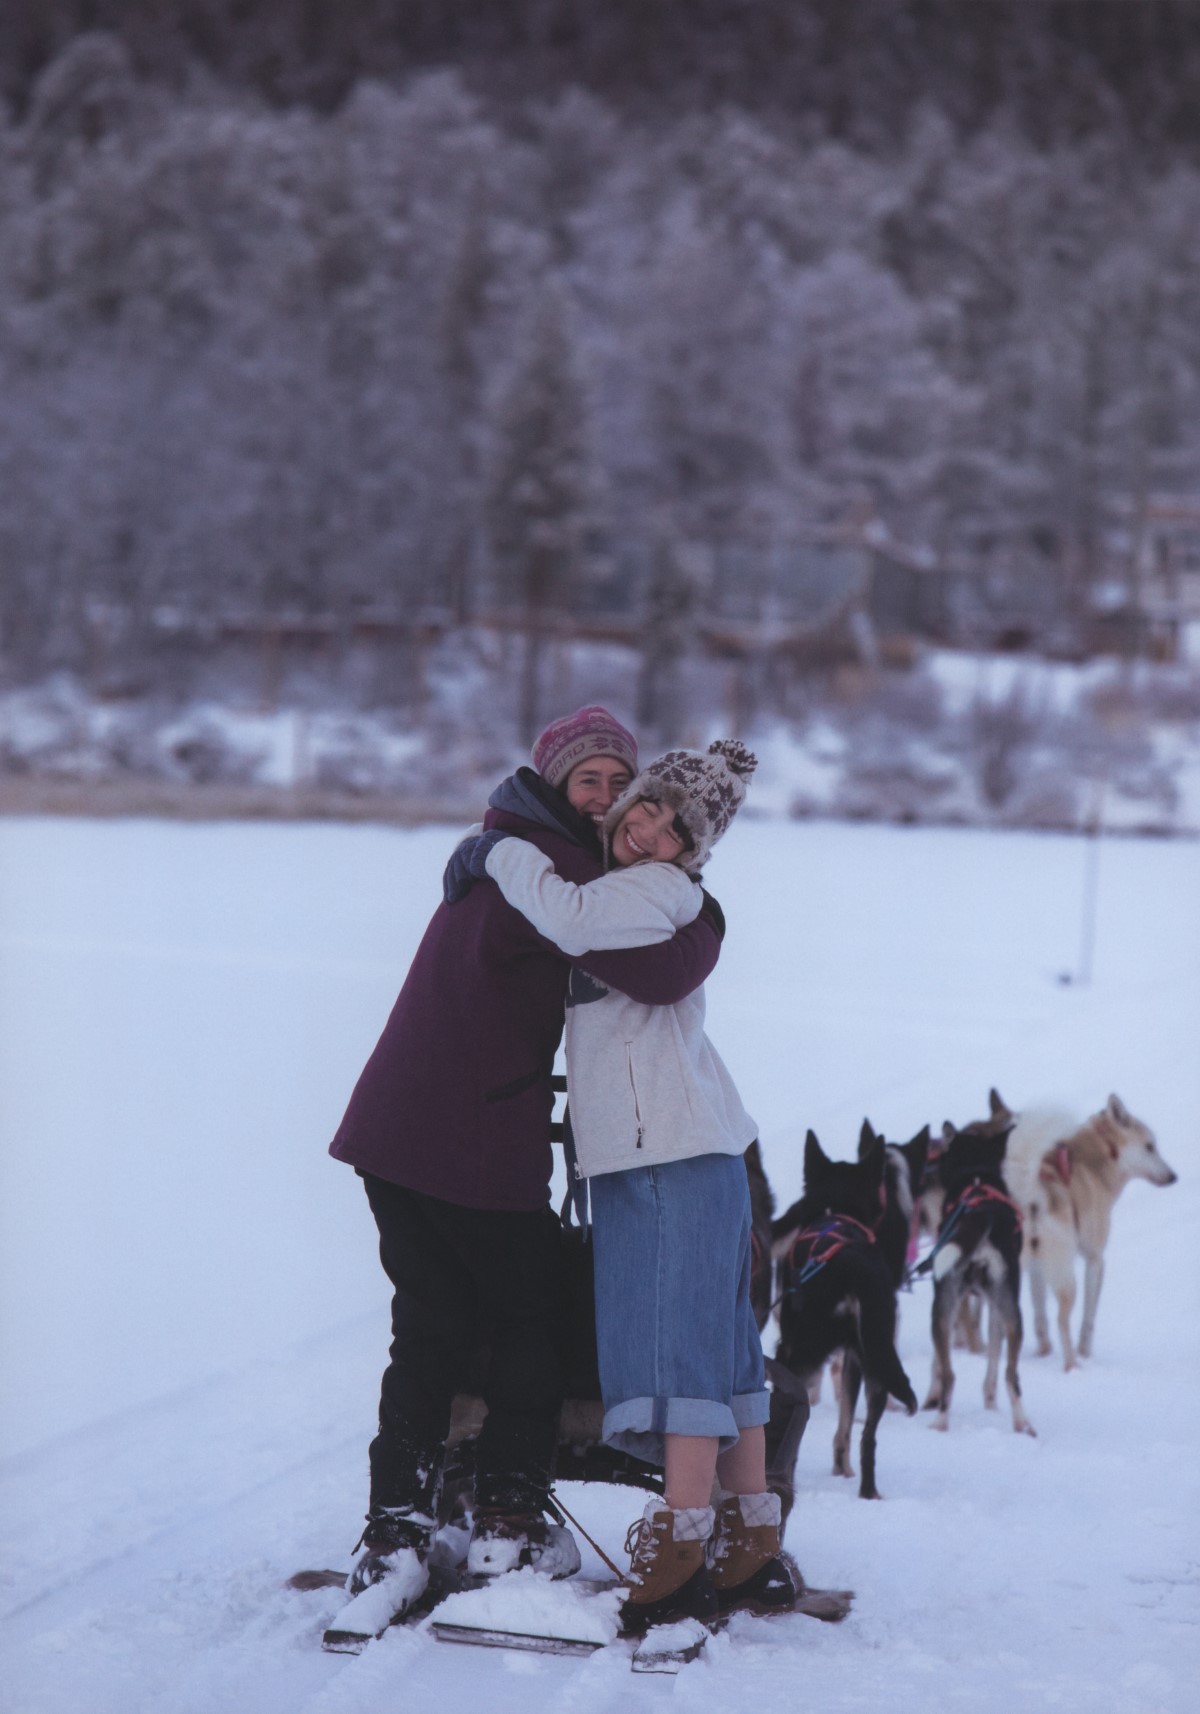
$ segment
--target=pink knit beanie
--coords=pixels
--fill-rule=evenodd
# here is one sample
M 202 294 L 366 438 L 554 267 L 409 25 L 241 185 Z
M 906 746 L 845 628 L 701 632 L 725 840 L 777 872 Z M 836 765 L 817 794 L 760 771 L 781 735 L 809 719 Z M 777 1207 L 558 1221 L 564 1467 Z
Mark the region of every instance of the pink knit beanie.
M 637 770 L 637 748 L 635 739 L 604 707 L 593 705 L 578 710 L 551 723 L 536 739 L 532 752 L 533 764 L 538 773 L 554 788 L 563 786 L 570 772 L 578 763 L 591 756 L 608 756 L 620 761 L 634 774 Z

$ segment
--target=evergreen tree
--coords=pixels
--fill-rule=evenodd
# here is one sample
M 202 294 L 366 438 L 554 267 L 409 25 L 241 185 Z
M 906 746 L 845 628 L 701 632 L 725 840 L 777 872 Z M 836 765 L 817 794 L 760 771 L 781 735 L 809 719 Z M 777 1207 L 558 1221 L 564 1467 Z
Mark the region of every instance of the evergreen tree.
M 554 615 L 565 613 L 585 565 L 594 515 L 589 470 L 585 405 L 572 368 L 565 291 L 560 281 L 549 281 L 532 317 L 525 350 L 503 396 L 495 432 L 495 457 L 487 503 L 492 587 L 502 607 L 519 618 L 525 639 L 518 713 L 522 734 L 530 742 L 543 722 L 541 670 Z

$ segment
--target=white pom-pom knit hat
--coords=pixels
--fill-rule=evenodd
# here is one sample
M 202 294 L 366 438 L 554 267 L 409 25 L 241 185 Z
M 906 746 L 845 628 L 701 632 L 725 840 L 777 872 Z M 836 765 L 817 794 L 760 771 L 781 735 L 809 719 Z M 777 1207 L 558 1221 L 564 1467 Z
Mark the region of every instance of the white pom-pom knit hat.
M 608 812 L 603 825 L 606 852 L 625 812 L 640 799 L 664 804 L 675 811 L 693 844 L 677 861 L 690 874 L 698 873 L 744 800 L 748 782 L 757 765 L 757 758 L 739 740 L 727 739 L 711 742 L 706 753 L 681 749 L 668 751 L 645 766 Z

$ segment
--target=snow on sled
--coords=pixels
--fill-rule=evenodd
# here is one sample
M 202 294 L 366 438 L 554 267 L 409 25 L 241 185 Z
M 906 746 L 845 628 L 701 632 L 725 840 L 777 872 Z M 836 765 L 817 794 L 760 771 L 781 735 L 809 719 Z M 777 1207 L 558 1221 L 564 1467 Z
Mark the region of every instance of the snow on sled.
M 410 1624 L 425 1617 L 445 1599 L 452 1586 L 431 1575 L 429 1586 L 413 1600 L 406 1589 L 398 1593 L 391 1586 L 394 1580 L 386 1577 L 350 1599 L 333 1619 L 323 1633 L 322 1646 L 327 1652 L 357 1654 L 395 1624 Z
M 438 1533 L 428 1567 L 428 1586 L 414 1594 L 406 1578 L 385 1577 L 348 1600 L 330 1621 L 323 1634 L 322 1647 L 328 1652 L 357 1654 L 394 1625 L 415 1623 L 429 1615 L 443 1600 L 463 1586 L 461 1543 L 464 1534 L 453 1525 Z M 331 1569 L 306 1569 L 291 1575 L 284 1587 L 302 1592 L 348 1587 L 350 1573 Z
M 555 1582 L 527 1567 L 492 1580 L 489 1586 L 460 1591 L 443 1601 L 430 1627 L 439 1641 L 557 1654 L 588 1655 L 616 1640 L 619 1628 L 620 1586 L 615 1582 L 576 1577 Z
M 634 1672 L 676 1674 L 682 1666 L 698 1658 L 707 1643 L 709 1632 L 698 1620 L 688 1618 L 672 1624 L 653 1627 L 637 1642 L 631 1661 L 631 1668 Z

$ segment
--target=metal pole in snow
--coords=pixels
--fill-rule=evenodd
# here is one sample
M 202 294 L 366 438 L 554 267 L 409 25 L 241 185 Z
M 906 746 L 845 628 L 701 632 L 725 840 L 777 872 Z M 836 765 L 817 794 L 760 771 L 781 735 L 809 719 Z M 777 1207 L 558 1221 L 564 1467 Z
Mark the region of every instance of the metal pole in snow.
M 1102 777 L 1095 782 L 1093 808 L 1086 834 L 1079 969 L 1076 980 L 1079 985 L 1089 985 L 1092 977 L 1098 910 L 1098 887 L 1104 784 Z

